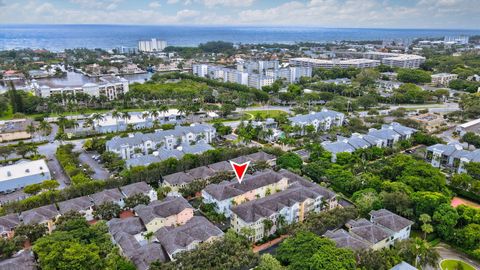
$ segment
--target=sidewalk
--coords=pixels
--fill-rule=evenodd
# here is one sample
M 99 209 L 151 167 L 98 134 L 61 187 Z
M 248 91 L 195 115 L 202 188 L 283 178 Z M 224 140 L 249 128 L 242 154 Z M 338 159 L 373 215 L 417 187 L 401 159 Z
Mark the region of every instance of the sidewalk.
M 254 245 L 253 248 L 253 252 L 257 253 L 273 246 L 279 243 L 289 236 L 290 235 L 283 235 L 277 238 L 267 242 L 258 246 Z

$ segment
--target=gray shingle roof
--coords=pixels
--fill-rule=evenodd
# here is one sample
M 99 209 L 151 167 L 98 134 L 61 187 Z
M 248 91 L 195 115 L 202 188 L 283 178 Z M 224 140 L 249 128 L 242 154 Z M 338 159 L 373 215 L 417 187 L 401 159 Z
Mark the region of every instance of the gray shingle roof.
M 186 154 L 200 154 L 209 150 L 213 150 L 214 148 L 210 145 L 206 143 L 202 143 L 200 142 L 192 145 L 188 144 L 185 143 L 181 145 L 181 151 Z
M 384 229 L 378 225 L 372 223 L 366 219 L 362 218 L 357 220 L 351 220 L 345 225 L 349 228 L 349 232 L 352 233 L 373 244 L 375 244 L 392 235 Z
M 26 250 L 25 250 L 11 258 L 1 261 L 0 262 L 0 270 L 33 270 L 37 269 L 36 263 L 33 254 L 33 252 Z
M 60 214 L 64 214 L 70 211 L 74 211 L 77 212 L 82 210 L 86 210 L 93 206 L 93 203 L 89 197 L 85 196 L 81 197 L 80 197 L 65 201 L 60 202 L 58 203 L 59 209 Z
M 9 215 L 8 215 L 0 217 L 0 233 L 10 231 L 16 227 L 20 222 L 19 216 L 16 214 L 11 214 Z
M 402 261 L 402 262 L 396 265 L 389 270 L 418 270 L 418 269 L 411 265 L 406 262 Z
M 148 183 L 142 182 L 138 182 L 136 183 L 130 184 L 122 187 L 120 188 L 122 192 L 127 198 L 132 196 L 136 194 L 143 194 L 145 195 L 152 191 L 152 187 L 147 184 Z
M 216 174 L 215 173 L 213 170 L 206 166 L 201 166 L 187 171 L 186 173 L 190 175 L 195 179 L 206 179 Z
M 139 216 L 142 221 L 146 224 L 153 220 L 155 218 L 159 217 L 163 217 L 163 218 L 178 214 L 187 208 L 193 208 L 183 197 L 179 197 L 167 196 L 164 200 L 160 201 L 155 201 L 151 202 L 148 206 L 143 205 L 139 205 L 134 208 L 135 213 Z
M 353 250 L 363 250 L 369 248 L 371 244 L 364 240 L 354 235 L 353 235 L 342 229 L 341 229 L 334 231 L 330 231 L 330 230 L 325 233 L 324 236 L 334 241 L 335 242 L 337 247 L 340 248 L 349 248 Z
M 398 232 L 407 227 L 415 223 L 405 218 L 393 213 L 388 210 L 384 209 L 379 209 L 381 210 L 372 211 L 370 212 L 371 220 L 372 222 L 380 225 L 393 231 L 394 232 Z
M 21 220 L 26 224 L 35 224 L 43 222 L 48 220 L 52 220 L 54 218 L 59 214 L 55 206 L 56 205 L 51 204 L 51 205 L 44 206 L 26 211 L 21 213 L 20 216 Z
M 148 269 L 151 263 L 156 261 L 165 262 L 169 259 L 162 247 L 159 243 L 150 243 L 137 249 L 135 253 L 129 258 L 135 265 L 139 270 L 144 270 Z
M 216 172 L 224 171 L 228 171 L 232 170 L 232 168 L 229 162 L 225 161 L 221 161 L 221 162 L 214 163 L 207 166 Z
M 312 190 L 297 183 L 295 183 L 287 189 L 265 197 L 251 201 L 232 207 L 231 211 L 244 221 L 250 223 L 255 222 L 262 218 L 267 218 L 286 207 L 290 207 L 296 204 L 304 201 L 308 199 L 314 199 L 322 195 Z
M 120 232 L 122 232 L 127 233 L 133 235 L 137 234 L 145 230 L 145 229 L 139 217 L 130 217 L 123 219 L 115 218 L 107 222 L 110 234 L 114 235 Z
M 248 158 L 254 161 L 266 161 L 273 160 L 277 157 L 276 156 L 269 154 L 266 153 L 262 151 L 258 151 L 260 152 L 253 153 L 245 156 Z
M 184 172 L 180 172 L 172 174 L 163 177 L 163 180 L 171 185 L 175 185 L 188 184 L 194 181 L 195 179 L 191 176 L 187 174 Z
M 101 205 L 106 202 L 114 202 L 119 201 L 124 198 L 124 197 L 120 191 L 116 188 L 112 189 L 105 190 L 91 195 L 90 196 L 95 205 Z
M 137 250 L 139 250 L 141 247 L 140 243 L 137 241 L 134 235 L 121 231 L 118 232 L 112 235 L 115 241 L 120 247 L 124 255 L 130 258 L 132 255 L 136 254 Z
M 355 151 L 355 148 L 349 144 L 345 142 L 341 141 L 331 142 L 325 141 L 327 142 L 323 142 L 322 145 L 325 149 L 326 150 L 334 154 L 345 152 L 350 152 L 350 153 Z
M 288 178 L 288 184 L 291 185 L 294 183 L 298 183 L 305 187 L 315 191 L 316 192 L 320 194 L 326 199 L 331 199 L 335 197 L 336 197 L 336 193 L 331 190 L 321 186 L 306 179 L 296 174 L 289 171 L 290 170 L 281 169 L 278 173 L 282 174 L 284 177 Z
M 203 242 L 214 236 L 223 236 L 223 232 L 215 226 L 204 217 L 200 216 L 195 216 L 192 218 L 183 225 L 175 227 L 173 226 L 163 227 L 156 232 L 155 234 L 160 243 L 164 247 L 168 254 L 172 254 L 179 250 L 183 250 L 189 245 L 194 242 Z
M 259 172 L 252 175 L 245 175 L 242 183 L 238 183 L 236 179 L 230 181 L 226 181 L 219 184 L 210 184 L 203 190 L 213 197 L 220 201 L 234 197 L 244 193 L 248 191 L 256 189 L 260 187 L 264 186 L 278 182 L 285 177 L 280 174 L 270 170 L 264 170 L 266 171 Z
M 335 111 L 323 109 L 325 110 L 321 110 L 323 111 L 302 115 L 297 115 L 293 117 L 290 117 L 289 120 L 294 123 L 303 123 L 307 122 L 307 123 L 311 122 L 316 119 L 321 120 L 323 120 L 330 117 L 331 118 L 339 117 L 344 114 Z

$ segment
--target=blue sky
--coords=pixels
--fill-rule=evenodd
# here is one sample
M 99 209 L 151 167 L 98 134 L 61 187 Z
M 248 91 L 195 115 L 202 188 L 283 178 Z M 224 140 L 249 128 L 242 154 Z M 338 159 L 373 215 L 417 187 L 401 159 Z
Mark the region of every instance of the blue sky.
M 435 28 L 480 29 L 480 0 L 319 0 L 277 0 L 273 1 L 261 0 L 140 0 L 136 1 L 120 0 L 20 0 L 13 1 L 0 0 L 0 23 L 87 24 L 143 24 L 184 25 L 270 25 L 293 26 L 339 27 L 421 28 Z

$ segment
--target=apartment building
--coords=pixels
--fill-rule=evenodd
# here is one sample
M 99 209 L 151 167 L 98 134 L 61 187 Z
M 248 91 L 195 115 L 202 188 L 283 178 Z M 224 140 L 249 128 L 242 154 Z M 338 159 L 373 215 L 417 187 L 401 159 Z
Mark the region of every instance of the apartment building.
M 290 65 L 301 67 L 320 68 L 331 69 L 335 67 L 344 69 L 349 68 L 372 68 L 380 65 L 380 61 L 376 60 L 368 59 L 329 59 L 331 60 L 308 58 L 293 58 L 289 60 Z
M 148 40 L 142 40 L 138 41 L 138 51 L 143 52 L 158 52 L 162 51 L 167 47 L 167 43 L 166 41 L 153 38 L 154 39 Z
M 297 126 L 301 127 L 300 135 L 305 135 L 305 126 L 312 125 L 315 129 L 316 132 L 323 130 L 329 130 L 333 127 L 338 126 L 342 126 L 346 116 L 342 113 L 326 109 L 322 109 L 322 111 L 318 112 L 312 112 L 308 114 L 302 115 L 298 115 L 289 118 L 292 126 Z
M 106 96 L 109 100 L 113 100 L 123 96 L 123 94 L 127 93 L 129 89 L 129 84 L 128 80 L 119 77 L 111 76 L 107 76 L 105 77 L 101 77 L 97 83 L 87 83 L 83 85 L 79 86 L 51 87 L 46 85 L 40 86 L 36 83 L 33 84 L 33 87 L 37 96 L 42 97 L 49 97 L 53 95 L 63 95 L 61 94 L 75 95 L 81 93 L 97 97 Z
M 130 134 L 128 137 L 115 137 L 106 142 L 106 150 L 119 154 L 124 159 L 129 159 L 135 156 L 148 155 L 157 150 L 162 151 L 163 149 L 172 150 L 183 144 L 195 144 L 200 142 L 205 143 L 211 143 L 216 136 L 216 131 L 213 126 L 204 124 L 194 124 L 190 126 L 177 126 L 172 130 L 160 130 L 153 133 L 149 133 L 145 134 L 141 133 Z
M 269 195 L 263 198 L 257 199 L 232 207 L 231 224 L 232 228 L 238 233 L 242 233 L 244 228 L 250 229 L 253 233 L 250 240 L 256 242 L 274 233 L 283 226 L 294 223 L 303 221 L 308 213 L 313 212 L 317 212 L 330 209 L 329 198 L 324 197 L 325 193 L 325 189 L 317 185 L 303 185 L 302 181 L 306 183 L 311 183 L 306 180 L 301 181 L 293 181 L 286 190 L 280 191 L 272 195 Z
M 204 203 L 209 204 L 214 204 L 216 212 L 223 214 L 229 218 L 231 214 L 231 206 L 241 204 L 247 201 L 251 201 L 284 190 L 288 187 L 288 178 L 280 174 L 270 170 L 265 170 L 267 171 L 258 172 L 252 175 L 246 175 L 240 184 L 236 179 L 218 184 L 210 184 L 202 190 L 202 198 Z
M 302 77 L 312 77 L 312 67 L 289 67 L 287 68 L 283 68 L 278 70 L 277 72 L 277 76 L 278 78 L 285 79 L 288 83 L 292 83 L 297 82 Z
M 268 76 L 260 74 L 249 74 L 248 79 L 248 86 L 251 87 L 258 89 L 260 89 L 264 86 L 269 86 L 273 84 L 275 82 L 276 78 L 273 76 Z
M 437 167 L 451 168 L 458 173 L 466 172 L 465 168 L 465 164 L 472 162 L 480 162 L 480 149 L 474 150 L 475 151 L 464 150 L 460 144 L 454 143 L 444 145 L 446 144 L 437 144 L 427 147 L 425 158 L 432 166 Z
M 332 162 L 336 162 L 336 154 L 344 152 L 352 153 L 358 149 L 364 149 L 372 147 L 391 147 L 396 143 L 403 140 L 408 140 L 418 130 L 407 127 L 393 121 L 390 125 L 383 125 L 381 129 L 370 129 L 367 134 L 361 134 L 355 133 L 349 138 L 338 136 L 336 142 L 326 141 L 321 143 L 323 147 L 332 154 Z
M 362 54 L 364 58 L 380 60 L 382 64 L 392 67 L 409 68 L 418 68 L 421 64 L 425 62 L 426 58 L 422 56 L 410 54 L 389 53 L 387 52 L 366 52 Z
M 432 83 L 433 85 L 438 86 L 443 86 L 448 87 L 449 83 L 454 80 L 458 79 L 458 75 L 457 74 L 445 73 L 439 73 L 431 75 Z

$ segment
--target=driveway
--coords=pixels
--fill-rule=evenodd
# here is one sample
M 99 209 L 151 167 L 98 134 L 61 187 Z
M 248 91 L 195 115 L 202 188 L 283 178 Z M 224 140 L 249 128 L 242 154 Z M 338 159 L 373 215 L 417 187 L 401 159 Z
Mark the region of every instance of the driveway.
M 460 252 L 451 248 L 451 247 L 446 244 L 442 243 L 440 243 L 436 248 L 440 255 L 440 260 L 451 259 L 462 260 L 468 263 L 473 266 L 474 266 L 475 269 L 480 269 L 480 263 L 476 261 L 470 259 Z M 441 267 L 434 268 L 430 267 L 426 267 L 425 270 L 441 269 L 439 268 Z
M 87 152 L 81 148 L 79 158 L 82 163 L 87 164 L 91 167 L 94 172 L 92 176 L 92 178 L 101 180 L 105 180 L 109 178 L 110 178 L 111 174 L 99 163 L 92 158 L 92 155 L 98 155 L 98 153 L 94 152 Z
M 56 150 L 59 144 L 56 140 L 52 143 L 48 143 L 43 145 L 38 146 L 38 152 L 42 155 L 46 156 L 47 164 L 52 174 L 52 178 L 58 181 L 60 185 L 60 189 L 64 188 L 70 184 L 70 181 L 68 177 L 64 172 L 60 164 L 55 156 Z

